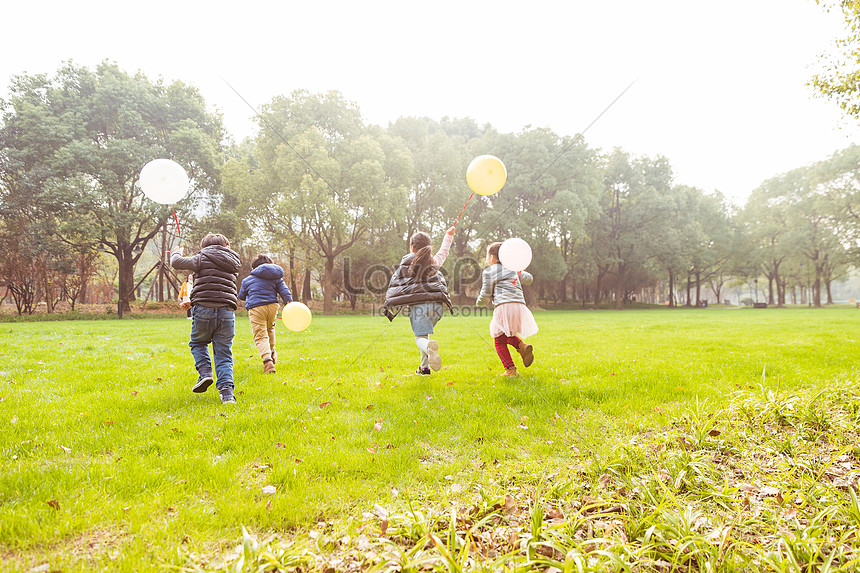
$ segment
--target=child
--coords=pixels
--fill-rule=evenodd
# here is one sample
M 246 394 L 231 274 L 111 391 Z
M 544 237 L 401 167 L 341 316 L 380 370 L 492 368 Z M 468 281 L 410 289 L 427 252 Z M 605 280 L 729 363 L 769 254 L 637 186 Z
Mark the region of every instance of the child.
M 494 338 L 496 350 L 506 371 L 502 376 L 515 378 L 518 374 L 507 345 L 513 346 L 521 356 L 525 367 L 531 366 L 534 358 L 532 346 L 527 344 L 522 339 L 537 333 L 538 327 L 531 312 L 526 305 L 521 284 L 532 284 L 533 278 L 530 273 L 523 271 L 519 274 L 503 267 L 499 259 L 499 249 L 503 243 L 497 242 L 487 246 L 487 260 L 488 268 L 484 270 L 482 277 L 482 288 L 475 306 L 487 306 L 491 301 L 494 306 L 493 318 L 490 324 L 490 335 Z
M 232 344 L 235 328 L 235 311 L 238 304 L 237 294 L 238 272 L 241 262 L 238 254 L 229 248 L 229 241 L 223 235 L 210 233 L 202 239 L 200 253 L 191 257 L 183 257 L 183 247 L 177 247 L 171 254 L 170 262 L 173 268 L 192 271 L 196 279 L 189 299 L 193 309 L 191 334 L 189 344 L 198 374 L 198 380 L 192 391 L 196 393 L 204 393 L 213 382 L 213 371 L 207 345 L 212 344 L 217 381 L 216 385 L 223 404 L 235 404 L 233 374 Z
M 443 314 L 442 302 L 452 309 L 446 282 L 439 269 L 446 259 L 453 239 L 455 228 L 451 227 L 446 233 L 439 251 L 433 257 L 431 240 L 428 234 L 421 232 L 415 233 L 410 240 L 410 253 L 404 256 L 392 275 L 386 295 L 383 311 L 388 315 L 388 308 L 406 306 L 417 345 L 421 355 L 421 362 L 416 374 L 427 376 L 431 375 L 431 368 L 437 371 L 441 369 L 442 361 L 438 351 L 438 341 L 428 339 Z
M 263 373 L 276 373 L 275 365 L 277 361 L 277 354 L 275 350 L 275 322 L 279 308 L 278 295 L 280 295 L 285 305 L 292 301 L 291 293 L 283 279 L 284 273 L 283 268 L 274 263 L 270 257 L 260 254 L 252 262 L 252 273 L 242 281 L 238 295 L 239 299 L 245 301 L 245 308 L 247 309 L 255 344 L 263 361 Z
M 180 307 L 186 310 L 187 319 L 192 320 L 191 311 L 190 294 L 193 287 L 193 273 L 189 273 L 186 278 L 186 280 L 182 285 L 179 295 Z

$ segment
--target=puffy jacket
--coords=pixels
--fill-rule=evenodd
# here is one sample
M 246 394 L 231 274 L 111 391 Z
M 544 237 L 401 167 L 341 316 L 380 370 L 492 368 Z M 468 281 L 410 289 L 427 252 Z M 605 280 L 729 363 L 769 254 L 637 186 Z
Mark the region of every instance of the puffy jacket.
M 253 308 L 278 302 L 279 293 L 285 305 L 293 300 L 289 289 L 283 279 L 284 273 L 283 269 L 277 264 L 262 264 L 252 270 L 249 276 L 243 279 L 238 294 L 238 298 L 245 301 L 245 308 L 249 310 Z
M 491 302 L 495 306 L 511 302 L 517 302 L 525 304 L 525 299 L 523 294 L 522 285 L 527 285 L 533 283 L 533 275 L 523 270 L 518 278 L 516 272 L 512 271 L 497 263 L 486 268 L 482 274 L 482 289 L 476 301 L 476 306 L 488 306 Z
M 449 298 L 447 284 L 440 271 L 423 277 L 412 276 L 409 269 L 411 262 L 415 255 L 411 253 L 403 257 L 399 265 L 395 270 L 390 280 L 385 299 L 384 308 L 389 308 L 412 305 L 429 302 L 445 303 L 452 310 L 452 304 Z
M 238 304 L 237 294 L 238 278 L 238 271 L 241 264 L 239 255 L 227 247 L 216 245 L 212 245 L 202 248 L 199 253 L 191 257 L 183 257 L 176 253 L 172 254 L 170 260 L 172 268 L 193 271 L 195 278 L 191 295 L 191 304 L 214 308 L 227 307 L 235 311 Z

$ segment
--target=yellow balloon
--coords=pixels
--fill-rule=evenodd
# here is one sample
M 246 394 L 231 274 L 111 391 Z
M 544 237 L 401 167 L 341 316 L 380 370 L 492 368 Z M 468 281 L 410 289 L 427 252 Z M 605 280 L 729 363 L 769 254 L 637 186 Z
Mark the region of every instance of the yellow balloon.
M 467 169 L 466 178 L 468 185 L 475 193 L 485 196 L 493 195 L 502 189 L 506 181 L 506 169 L 501 160 L 494 156 L 490 155 L 481 155 L 472 160 Z
M 312 317 L 310 309 L 304 304 L 300 302 L 290 302 L 284 308 L 282 314 L 282 319 L 286 327 L 290 330 L 296 332 L 300 332 L 308 328 L 311 322 Z

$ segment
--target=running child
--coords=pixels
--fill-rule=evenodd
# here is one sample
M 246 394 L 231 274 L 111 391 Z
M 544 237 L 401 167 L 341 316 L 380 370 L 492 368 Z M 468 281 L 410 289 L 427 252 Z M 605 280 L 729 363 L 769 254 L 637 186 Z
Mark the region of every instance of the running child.
M 292 301 L 291 293 L 284 280 L 284 270 L 266 255 L 260 254 L 251 262 L 252 270 L 250 275 L 243 280 L 237 297 L 244 301 L 252 329 L 253 339 L 262 359 L 264 373 L 276 373 L 277 353 L 275 349 L 276 338 L 274 325 L 279 309 L 278 299 L 279 295 L 285 305 Z
M 207 345 L 211 344 L 214 357 L 216 384 L 222 403 L 235 405 L 233 373 L 232 343 L 235 331 L 235 312 L 237 305 L 238 270 L 241 264 L 239 255 L 229 248 L 230 244 L 226 237 L 220 234 L 209 233 L 202 239 L 199 253 L 191 257 L 183 257 L 183 247 L 178 247 L 171 252 L 170 263 L 173 268 L 192 271 L 195 278 L 190 297 L 192 308 L 192 326 L 189 344 L 199 378 L 192 390 L 196 393 L 204 393 L 214 381 L 212 363 Z
M 447 258 L 455 231 L 453 226 L 446 233 L 439 251 L 433 256 L 430 236 L 423 232 L 415 233 L 410 240 L 410 253 L 404 256 L 391 277 L 382 311 L 392 320 L 394 315 L 388 309 L 400 307 L 407 308 L 416 344 L 420 350 L 421 360 L 415 374 L 429 376 L 432 370 L 441 370 L 442 360 L 438 351 L 438 341 L 428 339 L 443 314 L 443 303 L 452 309 L 446 282 L 439 269 Z
M 496 351 L 505 369 L 501 376 L 512 377 L 519 376 L 507 345 L 513 346 L 520 354 L 525 367 L 531 366 L 534 359 L 532 346 L 526 343 L 523 339 L 538 332 L 538 327 L 531 312 L 526 305 L 522 287 L 533 282 L 533 276 L 525 270 L 518 274 L 505 268 L 499 261 L 499 252 L 502 242 L 494 242 L 487 247 L 487 266 L 482 275 L 482 289 L 476 301 L 476 306 L 488 306 L 491 302 L 494 307 L 493 316 L 490 326 L 490 334 L 494 339 Z

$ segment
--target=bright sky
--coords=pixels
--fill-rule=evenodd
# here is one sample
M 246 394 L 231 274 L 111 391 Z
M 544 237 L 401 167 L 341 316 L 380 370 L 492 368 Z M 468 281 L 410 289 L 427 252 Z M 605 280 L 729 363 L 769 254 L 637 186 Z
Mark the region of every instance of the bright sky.
M 254 133 L 253 111 L 226 85 L 225 80 L 255 107 L 298 88 L 318 92 L 335 89 L 359 105 L 367 122 L 384 125 L 400 116 L 469 117 L 508 133 L 528 127 L 549 127 L 562 136 L 581 132 L 630 82 L 637 82 L 585 135 L 588 144 L 608 150 L 616 145 L 636 155 L 666 155 L 675 170 L 676 182 L 721 192 L 739 203 L 764 179 L 815 161 L 860 140 L 860 127 L 843 120 L 834 103 L 814 98 L 806 84 L 815 69 L 818 55 L 829 50 L 843 29 L 839 13 L 827 14 L 811 0 L 725 0 L 721 2 L 682 0 L 455 1 L 417 2 L 391 1 L 214 2 L 153 0 L 145 3 L 42 1 L 18 1 L 0 9 L 5 25 L 0 40 L 0 97 L 5 97 L 12 74 L 54 73 L 65 59 L 91 67 L 108 58 L 130 73 L 140 69 L 152 78 L 178 79 L 198 87 L 208 102 L 222 111 L 226 128 L 239 140 Z

